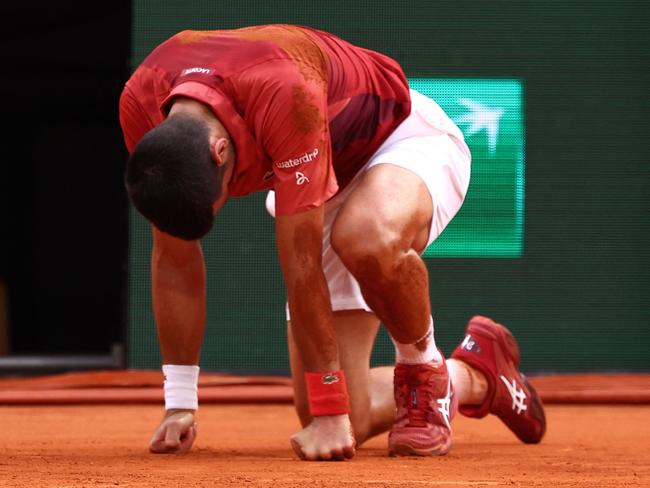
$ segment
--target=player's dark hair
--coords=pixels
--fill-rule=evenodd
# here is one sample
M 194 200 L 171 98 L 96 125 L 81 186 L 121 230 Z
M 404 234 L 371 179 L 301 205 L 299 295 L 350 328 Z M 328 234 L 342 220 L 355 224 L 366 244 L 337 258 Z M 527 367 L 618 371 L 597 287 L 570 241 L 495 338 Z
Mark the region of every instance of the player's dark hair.
M 130 198 L 137 210 L 158 229 L 173 236 L 188 240 L 199 239 L 209 232 L 212 227 L 214 219 L 212 207 L 215 200 L 220 197 L 224 167 L 217 167 L 211 156 L 209 144 L 209 133 L 207 125 L 201 120 L 188 116 L 175 115 L 166 119 L 163 123 L 146 133 L 136 146 L 127 162 L 125 177 L 125 185 Z

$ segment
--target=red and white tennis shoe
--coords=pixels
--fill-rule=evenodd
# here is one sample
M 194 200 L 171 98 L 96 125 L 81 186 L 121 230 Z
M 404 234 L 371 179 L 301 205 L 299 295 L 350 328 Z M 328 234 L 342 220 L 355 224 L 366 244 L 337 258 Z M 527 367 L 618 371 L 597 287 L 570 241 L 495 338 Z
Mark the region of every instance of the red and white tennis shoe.
M 450 357 L 464 362 L 483 373 L 488 381 L 488 390 L 485 401 L 480 405 L 460 405 L 459 410 L 462 414 L 470 417 L 481 418 L 490 413 L 496 414 L 518 438 L 525 443 L 539 443 L 546 432 L 546 421 L 543 405 L 536 391 L 519 370 L 520 360 L 520 349 L 515 339 L 507 328 L 486 317 L 476 315 L 468 323 L 465 339 L 454 351 Z
M 446 454 L 451 447 L 452 439 L 450 423 L 457 409 L 457 402 L 453 394 L 453 389 L 445 361 L 441 365 L 425 364 L 410 365 L 398 363 L 395 367 L 394 378 L 394 390 L 396 405 L 395 421 L 389 435 L 389 456 L 402 455 L 435 456 Z

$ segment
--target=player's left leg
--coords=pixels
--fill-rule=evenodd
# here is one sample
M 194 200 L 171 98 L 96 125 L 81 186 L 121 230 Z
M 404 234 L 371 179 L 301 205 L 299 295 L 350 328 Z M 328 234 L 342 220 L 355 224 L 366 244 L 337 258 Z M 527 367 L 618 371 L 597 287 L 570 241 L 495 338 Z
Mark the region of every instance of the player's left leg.
M 401 455 L 442 455 L 448 452 L 452 443 L 450 422 L 454 412 L 452 388 L 444 359 L 436 348 L 433 332 L 429 294 L 428 271 L 420 256 L 428 241 L 433 209 L 432 197 L 421 177 L 408 169 L 391 164 L 378 164 L 367 171 L 360 183 L 342 207 L 332 229 L 332 245 L 342 261 L 359 283 L 366 302 L 386 326 L 395 342 L 398 356 L 394 379 L 394 391 L 397 410 L 394 424 L 389 437 L 389 453 Z

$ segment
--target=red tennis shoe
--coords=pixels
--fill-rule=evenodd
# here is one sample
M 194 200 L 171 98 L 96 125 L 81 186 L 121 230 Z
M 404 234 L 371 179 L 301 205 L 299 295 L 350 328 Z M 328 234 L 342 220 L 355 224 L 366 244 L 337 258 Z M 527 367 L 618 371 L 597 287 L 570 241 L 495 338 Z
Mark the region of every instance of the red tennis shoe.
M 457 405 L 446 364 L 435 366 L 431 363 L 410 365 L 398 363 L 395 367 L 394 378 L 394 390 L 396 405 L 395 421 L 389 435 L 389 456 L 403 455 L 434 456 L 446 454 L 451 447 L 452 441 L 450 423 L 457 409 Z
M 468 417 L 482 418 L 489 412 L 497 415 L 518 438 L 525 443 L 539 443 L 546 432 L 546 422 L 544 410 L 541 400 L 533 387 L 519 370 L 520 358 L 519 346 L 510 331 L 505 327 L 486 317 L 476 315 L 468 323 L 465 339 L 454 351 L 450 357 L 464 362 L 484 374 L 488 383 L 488 390 L 485 401 L 480 405 L 461 405 L 458 410 Z

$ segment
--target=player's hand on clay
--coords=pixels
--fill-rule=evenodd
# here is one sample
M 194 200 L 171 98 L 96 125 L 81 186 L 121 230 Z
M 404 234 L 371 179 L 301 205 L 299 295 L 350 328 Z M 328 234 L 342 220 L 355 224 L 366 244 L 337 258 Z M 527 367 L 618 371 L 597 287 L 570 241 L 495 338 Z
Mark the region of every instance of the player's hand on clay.
M 191 410 L 167 410 L 165 416 L 162 421 L 154 433 L 149 444 L 149 450 L 153 453 L 184 453 L 190 450 L 196 437 L 196 430 L 195 413 Z
M 352 458 L 355 453 L 355 441 L 350 420 L 348 415 L 338 415 L 334 416 L 327 416 L 315 417 L 309 425 L 291 437 L 291 445 L 298 456 L 304 460 L 341 460 Z

